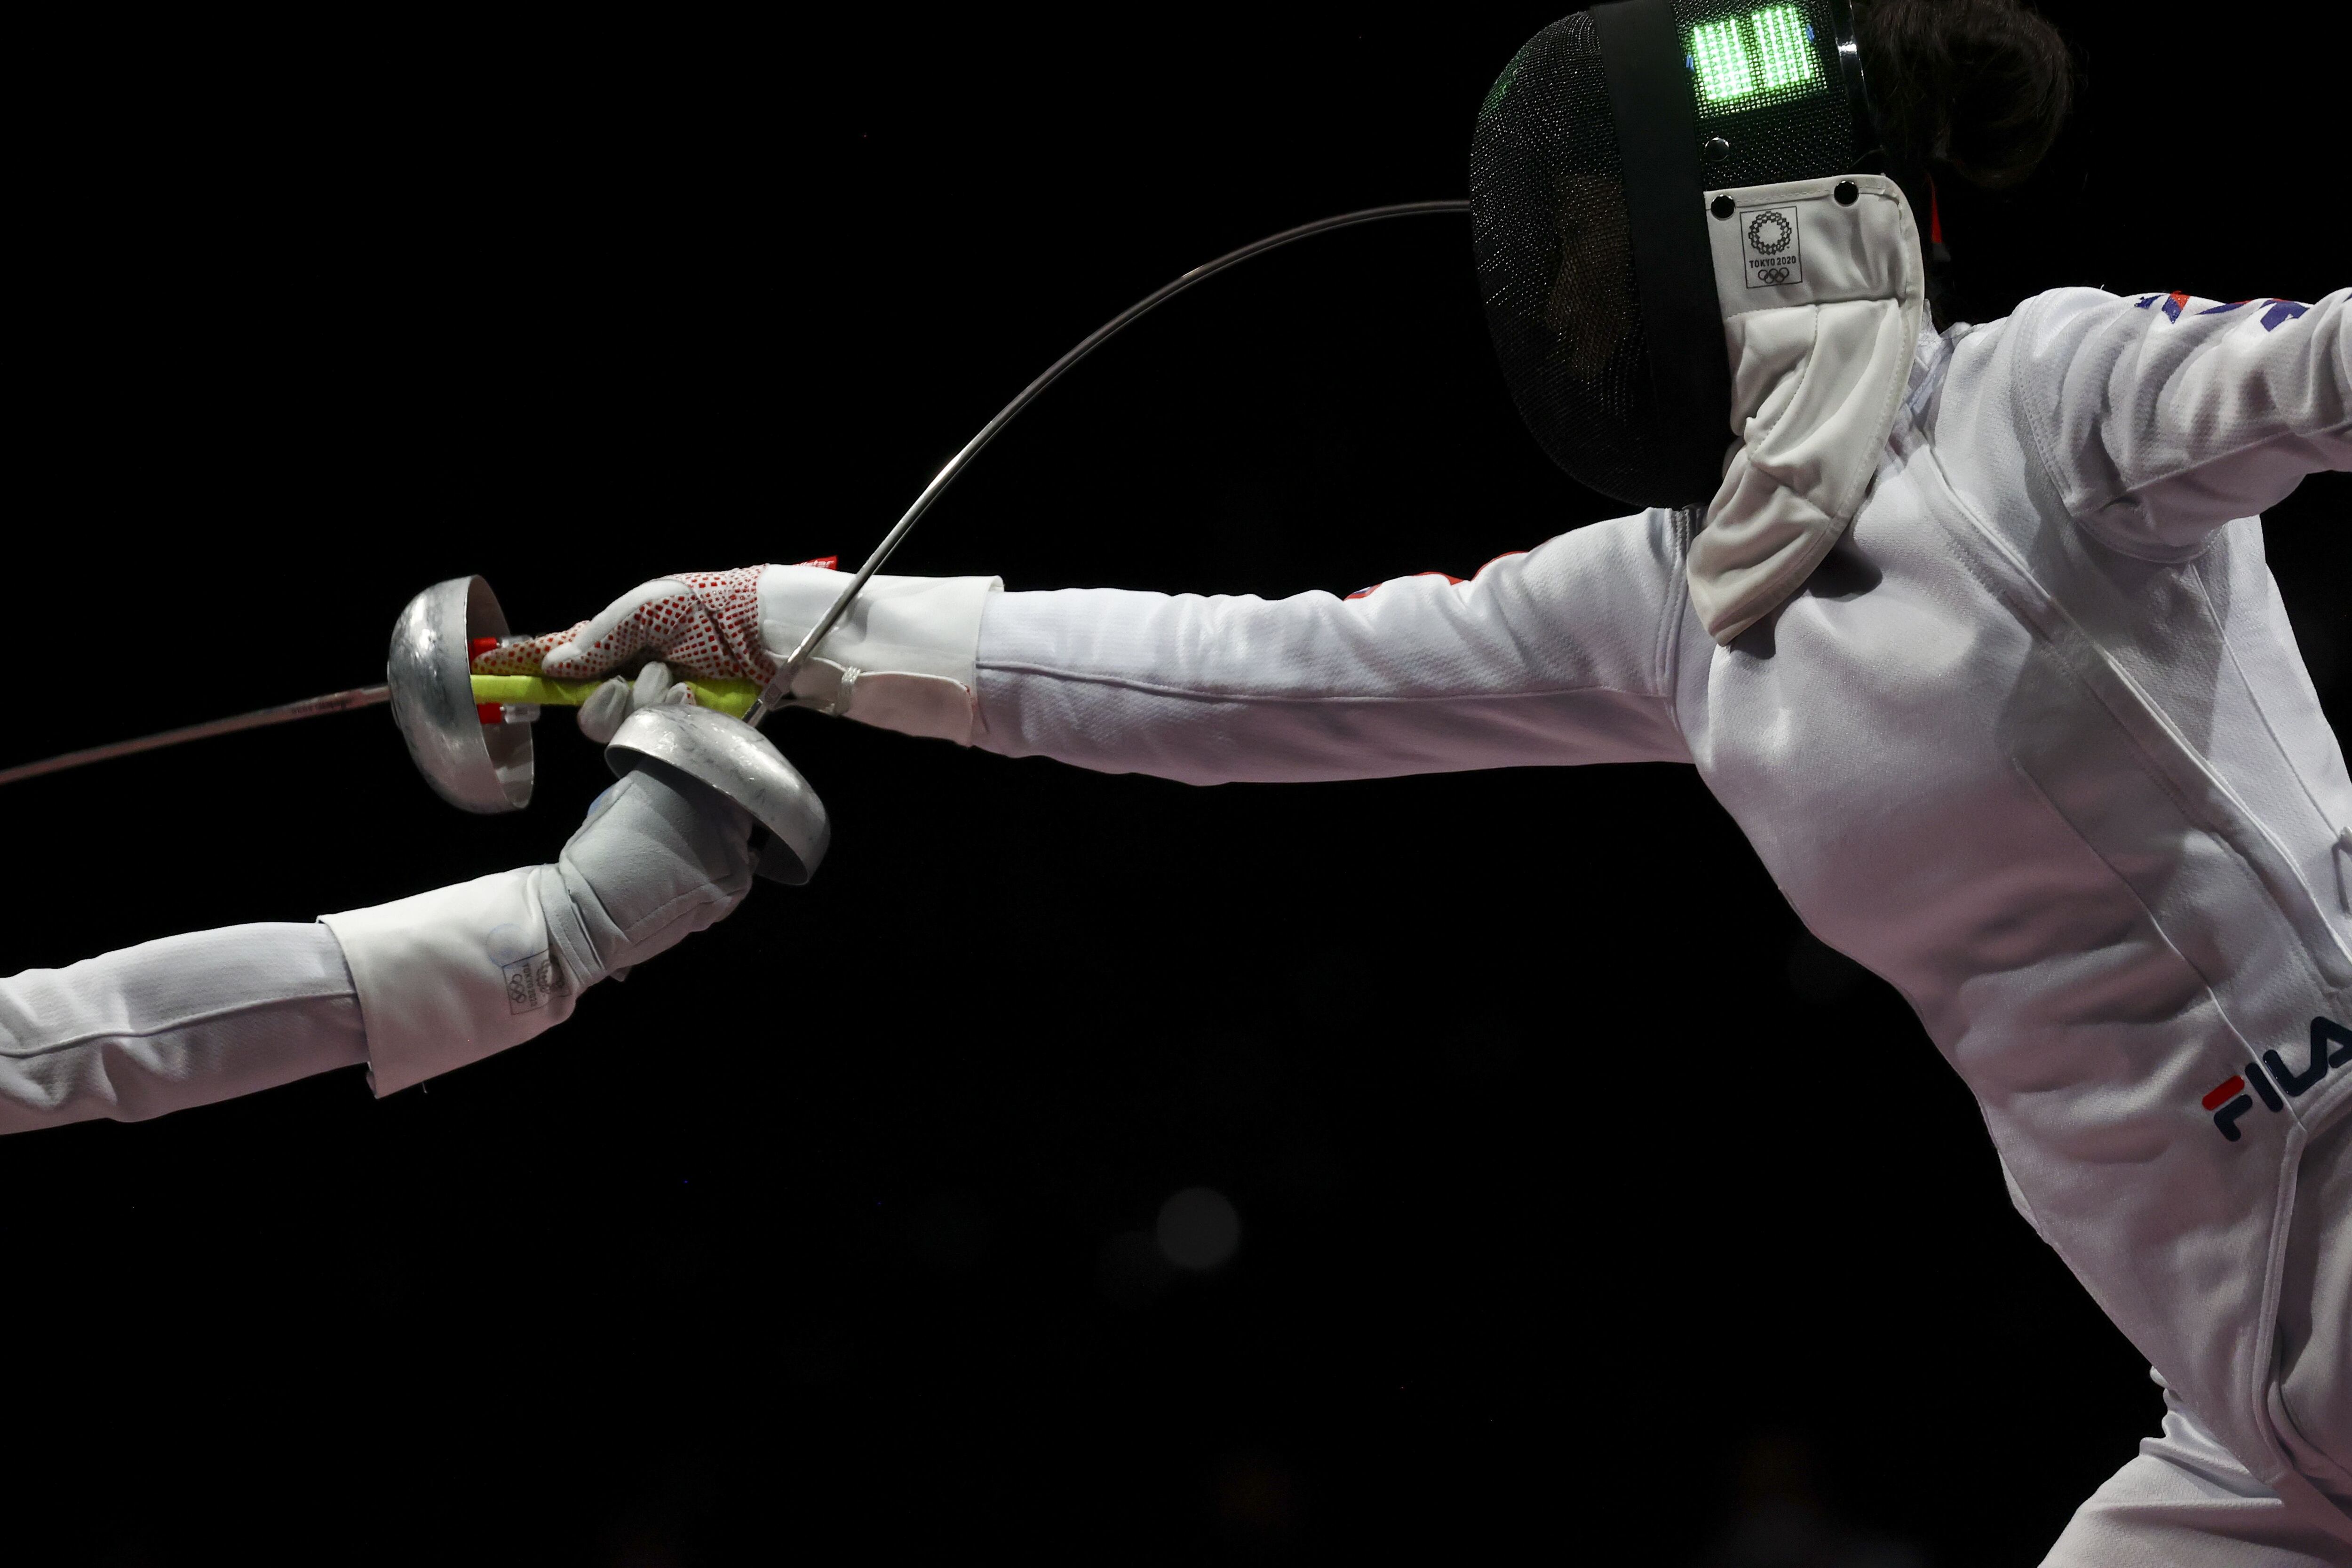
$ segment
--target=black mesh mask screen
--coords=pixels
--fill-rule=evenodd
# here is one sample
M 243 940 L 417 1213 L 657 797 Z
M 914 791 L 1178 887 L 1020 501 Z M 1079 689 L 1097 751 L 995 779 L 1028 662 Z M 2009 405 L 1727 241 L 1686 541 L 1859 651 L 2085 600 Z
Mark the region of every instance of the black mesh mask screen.
M 1620 146 L 1597 30 L 1590 15 L 1579 11 L 1538 32 L 1506 68 L 1482 106 L 1474 132 L 1470 173 L 1474 252 L 1487 321 L 1506 381 L 1523 418 L 1549 458 L 1582 484 L 1632 506 L 1673 506 L 1694 502 L 1690 411 L 1662 408 L 1650 357 L 1657 332 L 1644 329 Z M 1822 90 L 1734 111 L 1699 104 L 1696 136 L 1729 143 L 1704 149 L 1692 203 L 1706 189 L 1811 177 L 1851 168 L 1856 147 L 1848 90 L 1831 30 L 1845 31 L 1844 9 L 1822 0 L 1799 0 L 1792 5 L 1822 75 Z M 1733 11 L 1720 0 L 1672 0 L 1677 38 Z M 1716 418 L 1722 444 L 1730 441 L 1727 404 Z M 1685 70 L 1678 75 L 1696 98 L 1696 77 Z
M 1681 452 L 1662 436 L 1634 281 L 1631 235 L 1606 80 L 1591 19 L 1579 11 L 1538 32 L 1505 68 L 1481 108 L 1474 134 L 1470 172 L 1474 253 L 1487 321 L 1507 383 L 1532 434 L 1555 462 L 1587 487 L 1634 506 L 1653 505 Z

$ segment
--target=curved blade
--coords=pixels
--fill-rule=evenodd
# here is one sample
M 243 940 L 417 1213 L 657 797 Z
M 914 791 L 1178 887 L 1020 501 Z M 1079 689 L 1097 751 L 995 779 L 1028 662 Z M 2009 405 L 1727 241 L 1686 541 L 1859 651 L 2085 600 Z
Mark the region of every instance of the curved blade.
M 1022 390 L 941 468 L 774 673 L 743 718 L 755 727 L 788 697 L 794 676 L 929 507 L 978 453 L 1043 391 L 1110 337 L 1167 300 L 1241 261 L 1311 236 L 1396 216 L 1468 212 L 1470 204 L 1462 198 L 1394 204 L 1341 214 L 1293 227 L 1246 245 L 1190 270 L 1120 312 L 1073 347 Z

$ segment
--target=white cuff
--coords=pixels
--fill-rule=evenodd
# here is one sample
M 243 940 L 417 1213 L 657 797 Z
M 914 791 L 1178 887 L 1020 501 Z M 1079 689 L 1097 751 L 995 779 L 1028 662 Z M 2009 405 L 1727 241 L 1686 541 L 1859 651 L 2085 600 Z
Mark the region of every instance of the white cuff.
M 552 930 L 538 883 L 559 875 L 554 867 L 530 867 L 478 879 L 377 906 L 320 917 L 340 942 L 356 991 L 374 1091 L 383 1096 L 527 1040 L 571 1016 L 580 989 L 602 976 L 583 931 Z M 558 910 L 570 911 L 571 901 L 559 881 L 550 889 Z
M 975 700 L 977 648 L 983 609 L 1003 581 L 992 577 L 931 578 L 879 576 L 871 579 L 844 618 L 819 645 L 811 665 L 831 667 L 795 682 L 794 694 L 867 724 L 971 745 L 979 730 Z M 759 583 L 762 644 L 780 661 L 830 606 L 849 575 L 816 568 L 769 565 Z

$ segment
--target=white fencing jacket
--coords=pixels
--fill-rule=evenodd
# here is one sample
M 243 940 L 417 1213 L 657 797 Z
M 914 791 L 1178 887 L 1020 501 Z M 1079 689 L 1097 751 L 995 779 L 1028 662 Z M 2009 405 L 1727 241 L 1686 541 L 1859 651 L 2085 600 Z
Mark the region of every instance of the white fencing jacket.
M 2311 1483 L 2352 1498 L 2352 1394 L 2344 1284 L 2285 1264 L 2291 1249 L 2339 1258 L 2352 1216 L 2296 1214 L 2299 1156 L 2352 1100 L 2352 787 L 2264 564 L 2259 513 L 2315 470 L 2352 468 L 2352 358 L 2344 291 L 2311 305 L 2063 290 L 2034 299 L 2003 322 L 1920 335 L 1907 395 L 1866 500 L 1848 533 L 1793 599 L 1722 647 L 1689 607 L 1685 522 L 1661 510 L 1572 531 L 1458 582 L 1429 574 L 1344 598 L 1315 592 L 1278 601 L 1090 590 L 992 595 L 978 634 L 975 694 L 982 747 L 1192 782 L 1329 780 L 1523 764 L 1668 761 L 1695 763 L 1810 929 L 1897 986 L 1979 1100 L 2020 1206 L 2171 1386 L 2263 1484 L 2345 1522 Z

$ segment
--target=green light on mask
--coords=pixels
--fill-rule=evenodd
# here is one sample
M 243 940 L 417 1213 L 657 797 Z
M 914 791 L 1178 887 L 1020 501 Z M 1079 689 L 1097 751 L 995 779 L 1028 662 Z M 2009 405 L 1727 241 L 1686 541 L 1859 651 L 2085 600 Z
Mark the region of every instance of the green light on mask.
M 1803 7 L 1796 5 L 1777 5 L 1695 26 L 1690 32 L 1686 64 L 1695 73 L 1702 110 L 1727 113 L 1747 107 L 1747 100 L 1819 89 L 1821 71 Z
M 1699 26 L 1693 30 L 1691 54 L 1698 77 L 1701 98 L 1706 102 L 1721 102 L 1744 97 L 1755 90 L 1755 84 L 1743 38 L 1740 35 L 1740 18 L 1736 17 Z
M 1794 5 L 1771 6 L 1751 14 L 1749 20 L 1754 34 L 1761 89 L 1769 91 L 1809 80 L 1816 73 L 1816 62 L 1807 39 L 1801 15 Z

